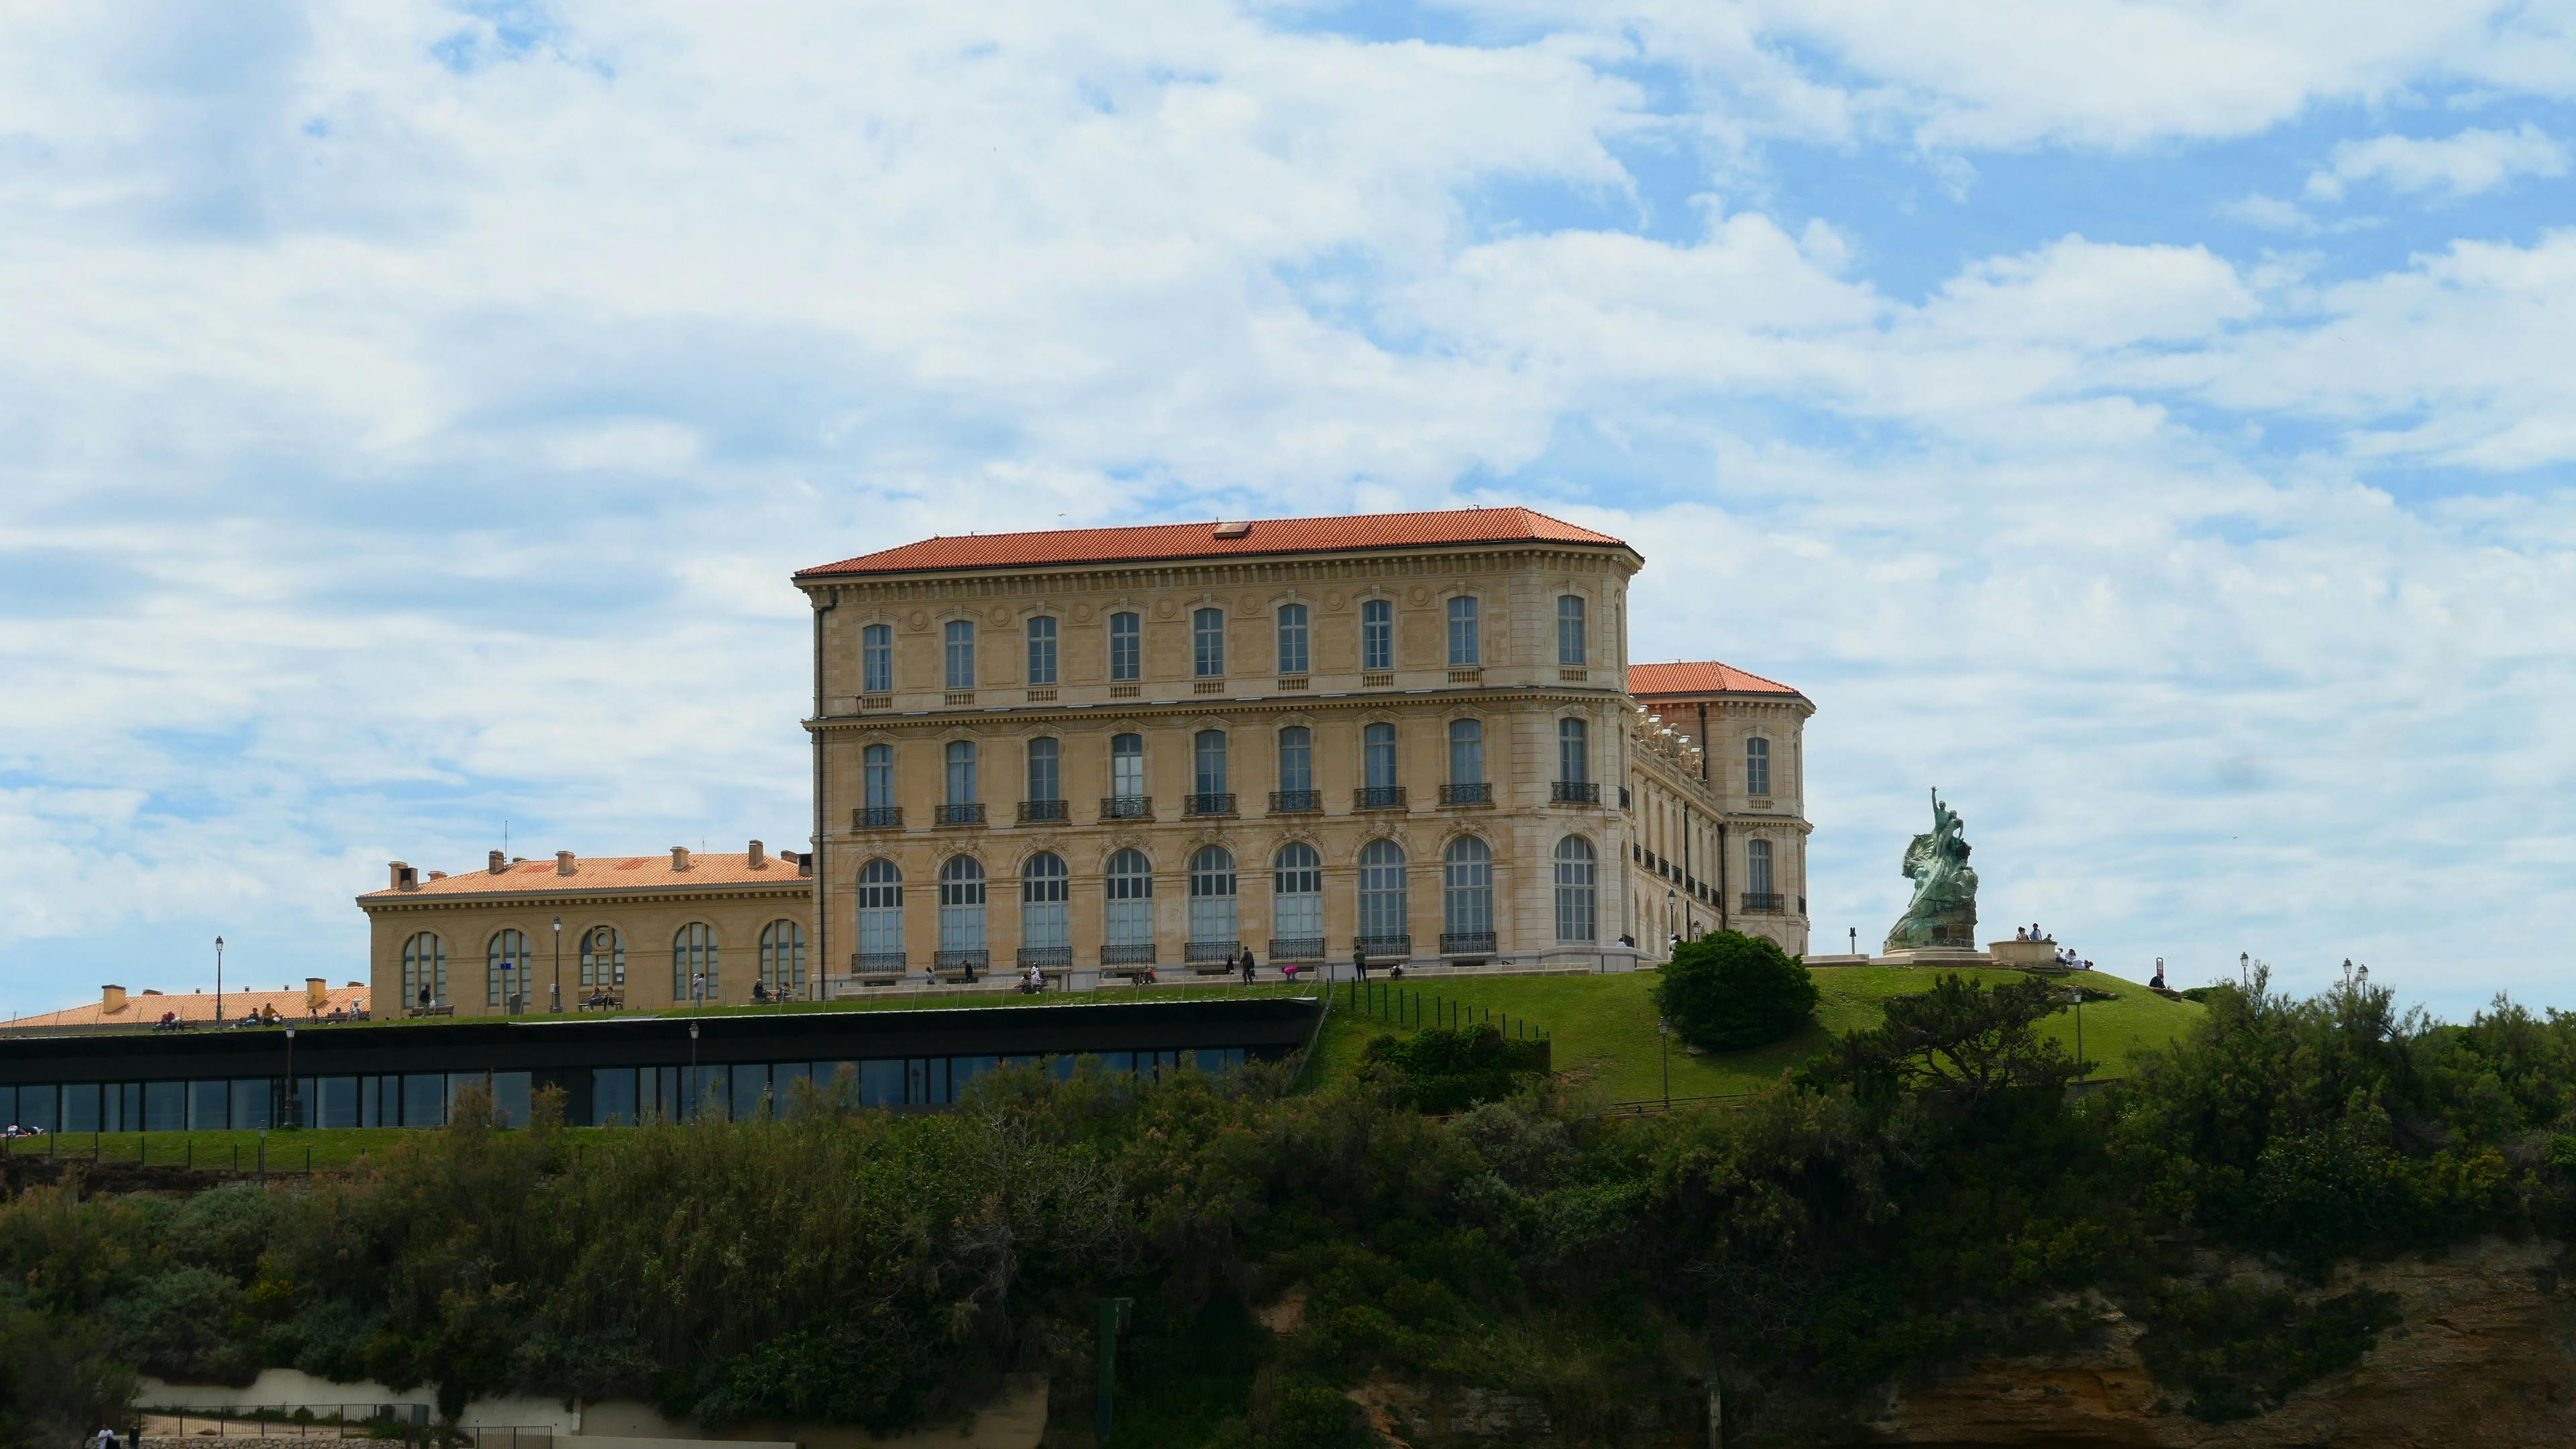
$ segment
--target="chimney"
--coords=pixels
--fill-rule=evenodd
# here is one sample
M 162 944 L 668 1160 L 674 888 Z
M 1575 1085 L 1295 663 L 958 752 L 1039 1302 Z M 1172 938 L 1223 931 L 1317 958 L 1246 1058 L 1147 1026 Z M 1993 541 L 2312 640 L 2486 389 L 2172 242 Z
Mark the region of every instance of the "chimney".
M 103 1013 L 111 1014 L 124 1010 L 127 1005 L 127 996 L 125 988 L 120 985 L 109 984 L 102 987 L 102 1003 Z
M 491 874 L 497 875 L 505 873 L 508 867 L 503 852 L 497 848 L 488 852 L 487 863 L 487 871 Z
M 427 873 L 426 879 L 432 881 L 442 880 L 446 878 L 446 872 L 436 870 L 432 870 Z
M 389 864 L 390 884 L 389 888 L 397 890 L 416 890 L 418 886 L 418 875 L 416 870 L 407 863 L 393 860 Z
M 305 983 L 305 1001 L 310 1011 L 317 1012 L 328 1005 L 328 992 L 326 978 L 308 977 Z
M 756 838 L 748 842 L 748 864 L 751 869 L 766 869 L 766 862 L 764 843 Z
M 671 848 L 672 870 L 685 872 L 690 869 L 690 854 L 686 847 L 675 846 Z
M 810 850 L 795 857 L 800 876 L 811 877 L 814 871 L 814 856 Z
M 555 853 L 556 873 L 560 876 L 571 876 L 575 874 L 575 854 L 568 850 L 560 850 Z

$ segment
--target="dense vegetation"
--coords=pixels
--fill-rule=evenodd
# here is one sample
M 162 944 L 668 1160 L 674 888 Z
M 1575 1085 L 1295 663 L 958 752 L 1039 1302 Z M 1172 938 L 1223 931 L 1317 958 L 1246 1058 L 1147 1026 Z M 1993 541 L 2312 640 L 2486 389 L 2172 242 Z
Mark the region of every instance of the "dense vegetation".
M 1805 966 L 1770 939 L 1727 930 L 1677 945 L 1671 961 L 1661 970 L 1655 994 L 1658 1010 L 1687 1043 L 1708 1050 L 1740 1050 L 1783 1040 L 1810 1023 L 1822 995 Z
M 1506 1388 L 1536 1398 L 1570 1439 L 1623 1444 L 1690 1421 L 1705 1373 L 1724 1380 L 1731 1442 L 1828 1437 L 1877 1385 L 1935 1371 L 1970 1351 L 2062 1344 L 2089 1332 L 2103 1300 L 2150 1325 L 2143 1349 L 2176 1406 L 2210 1419 L 2246 1415 L 2367 1351 L 2390 1323 L 2384 1299 L 2322 1293 L 2324 1266 L 2498 1231 L 2566 1234 L 2576 1190 L 2576 1019 L 2499 1005 L 2462 1026 L 2397 1015 L 2386 991 L 2342 989 L 2311 1001 L 2223 988 L 2191 1039 L 2139 1062 L 2125 1085 L 2070 1097 L 2074 1063 L 2035 1027 L 2058 1004 L 2044 988 L 1943 982 L 1741 1109 L 1622 1118 L 1561 1097 L 1544 1078 L 1444 1119 L 1414 1110 L 1421 1083 L 1479 1072 L 1474 1041 L 1426 1046 L 1343 1090 L 1283 1098 L 1269 1074 L 1129 1080 L 1001 1073 L 958 1112 L 899 1118 L 809 1099 L 798 1121 L 571 1135 L 465 1126 L 408 1137 L 345 1180 L 173 1197 L 30 1189 L 0 1211 L 0 1434 L 21 1442 L 87 1427 L 145 1372 L 236 1381 L 264 1363 L 436 1388 L 444 1405 L 502 1389 L 641 1398 L 713 1418 L 835 1419 L 890 1429 L 978 1402 L 1005 1371 L 1053 1370 L 1058 1423 L 1086 1424 L 1099 1299 L 1133 1297 L 1121 1442 L 1273 1449 L 1358 1442 L 1348 1390 L 1375 1375 Z M 2291 1287 L 2213 1269 L 2233 1254 L 2289 1268 Z

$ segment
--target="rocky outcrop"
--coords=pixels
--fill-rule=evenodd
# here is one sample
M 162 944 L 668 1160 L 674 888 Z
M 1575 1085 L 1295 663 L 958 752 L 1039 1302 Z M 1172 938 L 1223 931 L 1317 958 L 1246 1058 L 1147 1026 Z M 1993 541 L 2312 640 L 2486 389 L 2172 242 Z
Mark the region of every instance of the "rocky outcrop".
M 2082 1354 L 1980 1362 L 1947 1378 L 1899 1391 L 1875 1415 L 1869 1427 L 1876 1443 L 1954 1446 L 1959 1449 L 2222 1446 L 2226 1449 L 2288 1449 L 2292 1446 L 2369 1445 L 2387 1449 L 2518 1449 L 2531 1445 L 2576 1442 L 2576 1283 L 2560 1281 L 2563 1244 L 2488 1239 L 2427 1260 L 2409 1259 L 2339 1272 L 2329 1292 L 2368 1288 L 2395 1294 L 2402 1319 L 2359 1364 L 2303 1386 L 2270 1414 L 2217 1425 L 2185 1415 L 2180 1394 L 2155 1384 L 2136 1352 L 2141 1326 L 2107 1309 L 2100 1344 Z

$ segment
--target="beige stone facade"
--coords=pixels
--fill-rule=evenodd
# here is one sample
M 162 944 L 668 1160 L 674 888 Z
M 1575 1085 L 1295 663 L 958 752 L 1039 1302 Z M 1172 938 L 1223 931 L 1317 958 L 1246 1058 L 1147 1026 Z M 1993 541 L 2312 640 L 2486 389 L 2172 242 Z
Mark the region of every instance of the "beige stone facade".
M 1812 828 L 1802 815 L 1802 784 L 1797 775 L 1803 723 L 1814 707 L 1800 695 L 1765 694 L 1730 698 L 1664 699 L 1636 706 L 1631 718 L 1631 803 L 1635 824 L 1626 881 L 1631 917 L 1643 923 L 1649 945 L 1724 928 L 1767 937 L 1795 955 L 1809 949 L 1805 840 Z M 1771 786 L 1764 795 L 1748 795 L 1747 782 Z

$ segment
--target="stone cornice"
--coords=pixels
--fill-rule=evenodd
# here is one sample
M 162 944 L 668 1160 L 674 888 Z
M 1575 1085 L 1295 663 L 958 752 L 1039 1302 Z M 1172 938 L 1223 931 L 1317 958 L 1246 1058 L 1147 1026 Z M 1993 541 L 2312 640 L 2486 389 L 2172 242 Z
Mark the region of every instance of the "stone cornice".
M 813 877 L 799 875 L 780 882 L 730 882 L 693 886 L 490 892 L 448 895 L 387 895 L 372 893 L 355 898 L 358 906 L 371 915 L 384 911 L 423 911 L 460 910 L 500 906 L 515 907 L 541 906 L 548 901 L 588 904 L 642 905 L 733 900 L 791 899 L 813 895 Z
M 939 728 L 982 722 L 1048 724 L 1135 718 L 1230 716 L 1255 711 L 1297 713 L 1384 709 L 1420 705 L 1450 707 L 1458 705 L 1516 703 L 1596 705 L 1625 698 L 1615 690 L 1548 685 L 1506 686 L 1465 689 L 1364 691 L 1341 694 L 1272 694 L 1247 699 L 1204 697 L 1164 701 L 1108 700 L 1089 705 L 1023 705 L 900 712 L 886 711 L 805 719 L 802 724 L 811 733 L 874 730 L 897 725 Z
M 1552 561 L 1590 573 L 1608 565 L 1633 575 L 1643 559 L 1630 545 L 1516 540 L 1512 543 L 1420 546 L 1320 553 L 1076 564 L 1058 563 L 989 569 L 929 570 L 903 574 L 821 575 L 792 579 L 817 607 L 841 601 L 913 602 L 966 597 L 1012 597 L 1056 591 L 1114 588 L 1155 591 L 1184 587 L 1268 586 L 1288 582 L 1374 579 L 1490 573 L 1536 561 Z

